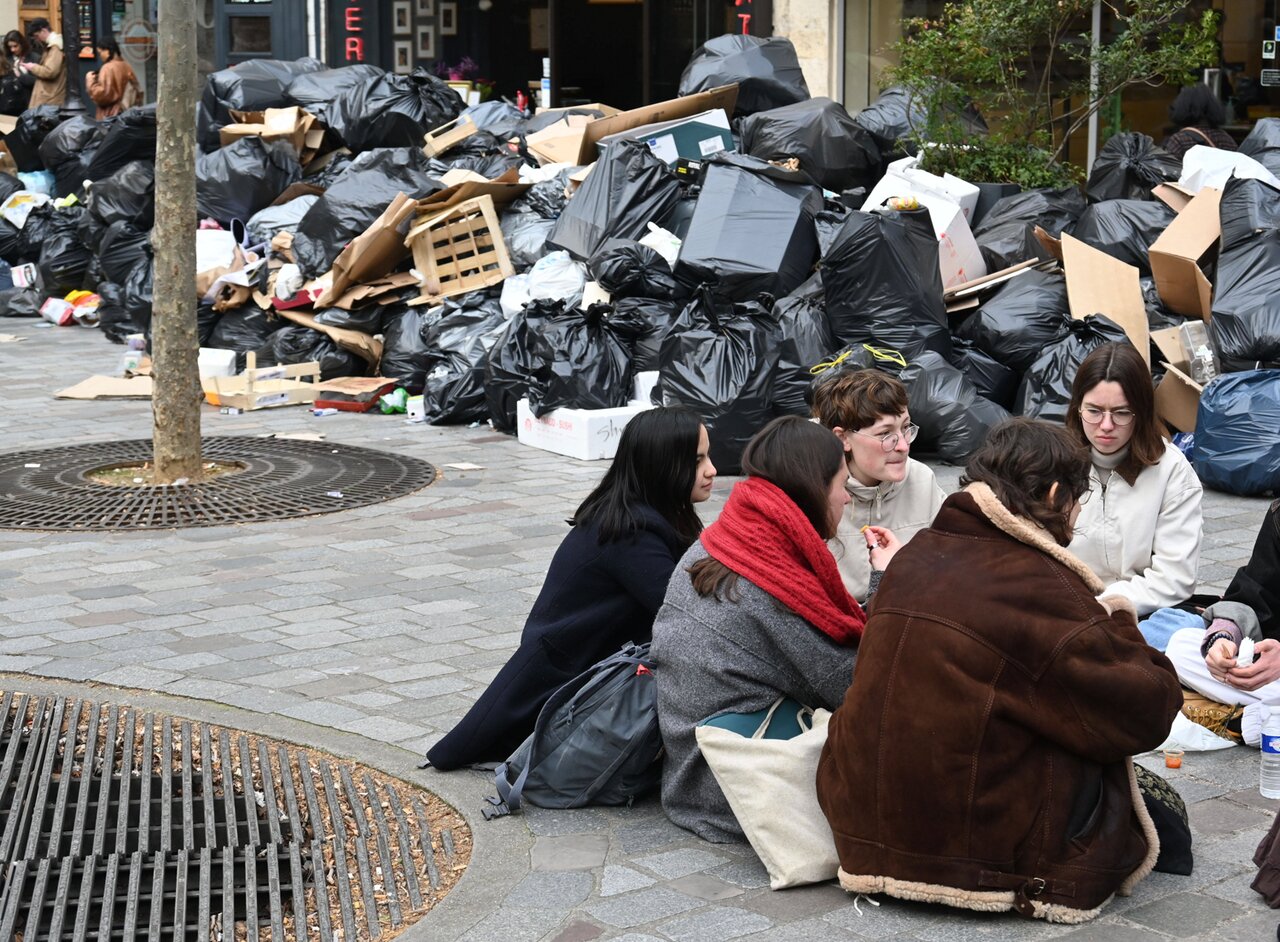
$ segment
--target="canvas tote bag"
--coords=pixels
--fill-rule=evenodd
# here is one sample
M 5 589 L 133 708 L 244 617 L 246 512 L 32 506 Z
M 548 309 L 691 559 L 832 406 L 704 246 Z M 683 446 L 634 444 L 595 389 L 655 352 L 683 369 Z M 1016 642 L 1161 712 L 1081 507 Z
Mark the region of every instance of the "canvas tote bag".
M 696 741 L 747 838 L 769 873 L 772 890 L 835 879 L 839 861 L 830 827 L 817 801 L 816 772 L 821 752 L 826 740 L 830 711 L 809 709 L 792 698 L 782 697 L 767 709 L 750 714 L 724 713 L 705 719 L 695 730 Z

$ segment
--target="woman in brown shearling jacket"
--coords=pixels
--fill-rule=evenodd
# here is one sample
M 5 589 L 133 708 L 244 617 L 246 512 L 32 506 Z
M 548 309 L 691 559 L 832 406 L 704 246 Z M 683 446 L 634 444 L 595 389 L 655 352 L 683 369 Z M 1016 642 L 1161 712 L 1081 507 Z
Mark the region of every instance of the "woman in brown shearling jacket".
M 1018 418 L 997 427 L 969 461 L 962 491 L 947 499 L 933 524 L 899 551 L 878 590 L 849 692 L 832 719 L 817 775 L 818 798 L 834 832 L 845 889 L 986 911 L 1016 910 L 1025 916 L 1072 924 L 1094 918 L 1114 893 L 1125 894 L 1151 871 L 1159 850 L 1156 832 L 1141 800 L 1130 757 L 1162 743 L 1183 700 L 1171 663 L 1140 636 L 1131 602 L 1118 598 L 1095 599 L 1104 586 L 1066 547 L 1080 503 L 1088 496 L 1089 457 L 1061 428 Z

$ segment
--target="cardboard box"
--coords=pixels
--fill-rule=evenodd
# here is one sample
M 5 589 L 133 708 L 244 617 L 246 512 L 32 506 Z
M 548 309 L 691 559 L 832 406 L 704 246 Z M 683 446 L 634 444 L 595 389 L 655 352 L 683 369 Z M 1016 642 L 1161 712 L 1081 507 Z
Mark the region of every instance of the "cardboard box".
M 232 377 L 204 377 L 201 381 L 206 401 L 213 406 L 236 408 L 246 411 L 283 406 L 309 403 L 314 400 L 320 374 L 318 362 L 312 361 L 305 363 L 256 368 L 256 354 L 250 351 L 247 355 L 247 368 L 242 374 Z M 307 382 L 300 381 L 304 377 L 309 378 Z
M 198 354 L 198 366 L 199 374 L 202 378 L 206 377 L 221 376 L 230 377 L 235 375 L 236 351 L 201 347 Z
M 527 400 L 522 398 L 517 405 L 517 432 L 520 443 L 565 456 L 582 460 L 610 459 L 614 457 L 621 434 L 632 417 L 652 407 L 648 403 L 636 402 L 620 408 L 589 410 L 563 408 L 554 410 L 539 418 L 534 417 Z
M 588 123 L 583 129 L 579 151 L 569 162 L 584 166 L 597 160 L 597 144 L 604 138 L 647 125 L 692 117 L 713 109 L 722 110 L 728 116 L 732 116 L 738 94 L 738 85 L 733 84 L 623 112 Z
M 257 136 L 266 141 L 283 140 L 291 144 L 303 164 L 310 162 L 323 142 L 323 129 L 315 127 L 316 117 L 296 106 L 284 108 L 269 108 L 262 111 L 243 111 L 231 110 L 230 115 L 237 122 L 220 128 L 220 145 L 224 147 L 242 137 Z
M 1060 241 L 1037 226 L 1034 233 L 1048 253 L 1062 262 L 1066 283 L 1071 317 L 1080 320 L 1092 314 L 1103 314 L 1122 328 L 1145 362 L 1150 363 L 1150 335 L 1145 305 L 1137 269 L 1108 255 L 1065 233 Z
M 691 117 L 650 124 L 609 135 L 598 142 L 598 146 L 602 151 L 613 143 L 623 140 L 636 140 L 646 143 L 654 154 L 672 167 L 682 158 L 699 161 L 721 151 L 735 149 L 728 117 L 722 109 L 712 109 Z
M 417 205 L 416 201 L 403 193 L 398 193 L 379 217 L 345 246 L 333 262 L 329 287 L 315 302 L 318 308 L 330 306 L 353 285 L 369 282 L 390 273 L 409 252 L 404 241 Z
M 1207 320 L 1211 317 L 1213 288 L 1203 269 L 1214 261 L 1221 234 L 1219 212 L 1222 191 L 1211 187 L 1205 187 L 1185 206 L 1150 248 L 1149 255 L 1153 276 L 1162 302 L 1168 309 L 1185 316 Z
M 1161 354 L 1166 373 L 1154 392 L 1156 414 L 1175 430 L 1182 432 L 1193 432 L 1196 425 L 1198 406 L 1203 387 L 1189 377 L 1189 366 L 1184 356 L 1177 326 L 1151 332 L 1150 338 Z

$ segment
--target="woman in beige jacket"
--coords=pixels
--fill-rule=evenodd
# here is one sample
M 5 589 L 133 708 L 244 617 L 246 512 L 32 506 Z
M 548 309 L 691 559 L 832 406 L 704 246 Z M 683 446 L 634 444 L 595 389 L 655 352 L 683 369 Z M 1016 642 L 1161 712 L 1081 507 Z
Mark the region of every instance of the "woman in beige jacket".
M 128 63 L 121 58 L 119 47 L 115 39 L 108 37 L 97 40 L 96 47 L 98 56 L 103 64 L 100 70 L 86 74 L 86 90 L 98 106 L 96 118 L 100 120 L 116 115 L 139 101 L 141 97 L 136 75 Z

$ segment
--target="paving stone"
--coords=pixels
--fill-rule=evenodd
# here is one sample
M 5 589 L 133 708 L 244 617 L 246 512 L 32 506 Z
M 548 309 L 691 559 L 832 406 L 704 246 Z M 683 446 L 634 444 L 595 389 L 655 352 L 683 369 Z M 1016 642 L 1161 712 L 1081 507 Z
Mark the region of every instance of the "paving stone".
M 535 942 L 556 929 L 564 920 L 564 914 L 555 910 L 535 910 L 511 908 L 500 908 L 489 914 L 467 930 L 464 937 L 471 942 Z
M 1167 942 L 1168 937 L 1139 927 L 1112 924 L 1098 923 L 1071 931 L 1059 937 L 1062 942 Z
M 584 907 L 589 914 L 599 921 L 618 928 L 630 928 L 653 922 L 698 908 L 702 905 L 702 901 L 663 887 L 654 887 L 610 898 Z
M 575 920 L 561 929 L 551 938 L 551 942 L 589 942 L 600 937 L 604 931 L 601 927 L 582 920 Z
M 1218 928 L 1213 935 L 1213 939 L 1219 939 L 1223 942 L 1270 942 L 1277 937 L 1277 929 L 1278 915 L 1272 909 L 1261 912 L 1243 915 L 1226 925 Z
M 714 906 L 687 916 L 682 916 L 668 921 L 659 926 L 659 931 L 675 942 L 724 942 L 731 939 L 736 939 L 771 928 L 771 921 L 759 913 L 727 906 Z
M 531 853 L 531 869 L 535 871 L 563 871 L 592 869 L 603 865 L 609 846 L 609 839 L 607 835 L 583 834 L 552 837 L 541 837 L 536 840 Z
M 633 858 L 634 863 L 644 867 L 664 879 L 673 879 L 709 869 L 725 862 L 724 857 L 703 850 L 691 848 L 683 848 L 678 850 Z
M 717 902 L 742 895 L 744 891 L 738 887 L 703 873 L 693 873 L 667 882 L 667 886 L 685 894 L 712 902 Z
M 769 886 L 770 881 L 767 871 L 758 858 L 751 856 L 719 866 L 709 871 L 711 875 L 746 889 L 753 889 Z
M 578 871 L 534 871 L 522 880 L 507 896 L 502 904 L 509 907 L 543 909 L 568 909 L 587 899 L 594 886 L 594 879 L 591 873 Z
M 1248 828 L 1269 827 L 1272 820 L 1262 810 L 1228 801 L 1203 801 L 1188 805 L 1188 816 L 1194 832 L 1199 836 L 1219 836 Z
M 784 891 L 760 890 L 753 891 L 736 900 L 735 904 L 761 913 L 776 923 L 783 923 L 813 918 L 849 905 L 852 898 L 835 883 L 810 886 L 794 887 Z
M 1179 893 L 1149 905 L 1128 911 L 1123 915 L 1126 920 L 1181 938 L 1187 938 L 1214 928 L 1220 924 L 1239 915 L 1239 907 L 1216 897 L 1201 894 Z
M 652 878 L 629 867 L 617 865 L 605 865 L 601 877 L 601 887 L 599 895 L 603 897 L 608 897 L 654 885 L 656 881 Z

